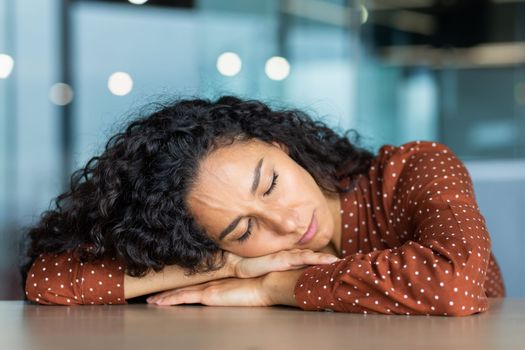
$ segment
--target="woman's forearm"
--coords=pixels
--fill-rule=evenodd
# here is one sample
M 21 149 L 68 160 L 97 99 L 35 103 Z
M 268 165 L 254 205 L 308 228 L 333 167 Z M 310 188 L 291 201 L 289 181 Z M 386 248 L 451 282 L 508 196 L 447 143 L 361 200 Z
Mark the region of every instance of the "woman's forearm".
M 224 267 L 216 271 L 196 274 L 189 276 L 185 275 L 185 270 L 179 266 L 173 265 L 167 266 L 159 272 L 151 271 L 143 277 L 133 277 L 126 274 L 124 278 L 124 295 L 126 299 L 133 298 L 139 296 L 171 289 L 194 285 L 223 278 L 233 277 L 233 272 L 227 263 Z
M 293 288 L 301 272 L 294 266 L 332 263 L 337 251 L 330 247 L 325 247 L 325 253 L 306 251 L 298 249 L 278 252 L 263 256 L 248 258 L 243 258 L 227 252 L 224 267 L 216 271 L 185 276 L 185 270 L 175 265 L 167 266 L 159 272 L 150 271 L 146 276 L 138 278 L 125 275 L 124 280 L 124 297 L 127 299 L 143 295 L 190 286 L 229 277 L 246 278 L 252 278 L 271 274 L 275 272 L 275 276 L 268 280 L 268 285 L 273 288 L 286 282 L 291 295 L 293 298 Z M 288 305 L 294 302 L 289 295 L 286 301 Z M 294 276 L 294 281 L 285 279 Z

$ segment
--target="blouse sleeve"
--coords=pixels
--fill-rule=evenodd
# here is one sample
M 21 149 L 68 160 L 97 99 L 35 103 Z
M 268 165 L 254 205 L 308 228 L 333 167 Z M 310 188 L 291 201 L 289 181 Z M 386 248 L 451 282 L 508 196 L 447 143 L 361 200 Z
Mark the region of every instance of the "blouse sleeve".
M 378 187 L 383 193 L 383 205 L 398 236 L 403 239 L 397 247 L 352 255 L 329 265 L 310 266 L 300 277 L 295 287 L 294 294 L 298 305 L 305 310 L 329 309 L 335 311 L 369 313 L 400 314 L 416 314 L 462 316 L 484 311 L 489 307 L 483 287 L 489 261 L 491 242 L 485 225 L 485 221 L 476 204 L 472 183 L 467 170 L 451 150 L 442 144 L 423 141 L 416 141 L 397 148 L 389 145 L 381 147 L 378 165 L 383 174 Z
M 124 274 L 123 265 L 114 258 L 106 258 L 93 263 L 81 262 L 72 252 L 57 254 L 41 254 L 34 262 L 28 273 L 25 288 L 26 297 L 30 300 L 42 304 L 72 305 L 77 304 L 126 304 L 124 296 Z

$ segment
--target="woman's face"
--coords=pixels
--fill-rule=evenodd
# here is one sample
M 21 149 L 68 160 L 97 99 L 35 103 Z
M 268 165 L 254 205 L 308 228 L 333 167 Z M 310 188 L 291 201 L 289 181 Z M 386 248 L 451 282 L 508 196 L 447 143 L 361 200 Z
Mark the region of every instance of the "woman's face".
M 220 248 L 245 257 L 261 256 L 274 252 L 296 248 L 318 250 L 322 249 L 332 241 L 337 247 L 340 234 L 340 210 L 339 195 L 325 194 L 306 170 L 289 157 L 286 148 L 276 143 L 271 145 L 256 139 L 244 142 L 235 142 L 214 151 L 201 161 L 196 184 L 189 193 L 187 202 L 193 216 Z M 310 227 L 307 236 L 312 237 L 306 242 L 300 241 Z

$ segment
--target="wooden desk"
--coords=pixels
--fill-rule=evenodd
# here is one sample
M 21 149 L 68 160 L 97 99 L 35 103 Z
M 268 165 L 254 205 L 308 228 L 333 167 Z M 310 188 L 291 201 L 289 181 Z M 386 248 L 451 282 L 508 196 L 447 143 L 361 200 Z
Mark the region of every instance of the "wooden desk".
M 144 304 L 121 306 L 81 306 L 71 307 L 30 305 L 20 301 L 0 301 L 0 350 L 45 349 L 139 349 L 143 350 L 164 349 L 176 350 L 199 349 L 320 349 L 437 349 L 442 350 L 463 349 L 495 349 L 504 350 L 525 348 L 525 299 L 492 299 L 490 312 L 464 317 L 395 316 L 350 314 L 327 312 L 308 312 L 286 307 L 257 308 L 185 306 L 163 307 Z

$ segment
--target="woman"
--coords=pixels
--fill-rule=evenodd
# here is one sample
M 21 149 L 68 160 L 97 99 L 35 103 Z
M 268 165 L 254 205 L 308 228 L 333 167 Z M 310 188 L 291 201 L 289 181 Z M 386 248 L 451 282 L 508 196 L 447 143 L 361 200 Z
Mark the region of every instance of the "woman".
M 376 155 L 353 144 L 349 140 L 297 110 L 273 110 L 261 102 L 223 96 L 215 102 L 197 99 L 177 101 L 131 123 L 125 131 L 111 138 L 101 156 L 91 159 L 85 167 L 74 174 L 70 191 L 58 197 L 56 209 L 45 213 L 40 223 L 30 231 L 29 262 L 22 271 L 28 271 L 25 287 L 28 299 L 42 303 L 76 304 L 125 303 L 127 299 L 163 291 L 148 298 L 148 302 L 163 305 L 198 303 L 209 305 L 291 305 L 307 310 L 330 310 L 348 312 L 396 314 L 468 315 L 487 310 L 487 297 L 503 296 L 505 292 L 497 263 L 492 255 L 490 238 L 476 203 L 472 183 L 466 169 L 449 148 L 437 143 L 418 141 L 396 147 L 385 144 Z

